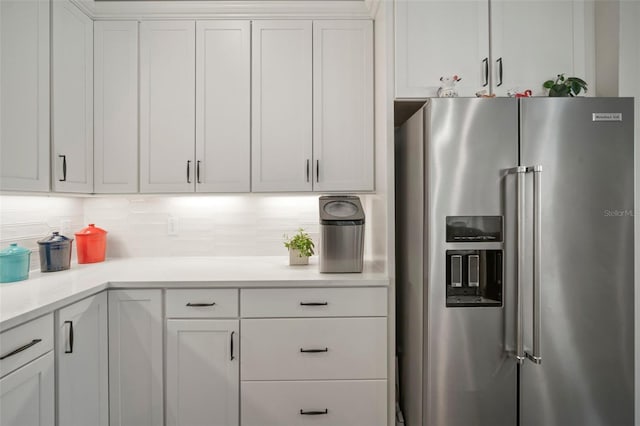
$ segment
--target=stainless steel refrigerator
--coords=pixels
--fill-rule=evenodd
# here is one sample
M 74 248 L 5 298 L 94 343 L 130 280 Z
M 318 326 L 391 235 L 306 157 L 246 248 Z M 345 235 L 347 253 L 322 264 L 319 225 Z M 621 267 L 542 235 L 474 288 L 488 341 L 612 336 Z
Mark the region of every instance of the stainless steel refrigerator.
M 396 132 L 396 238 L 398 337 L 401 406 L 407 426 L 583 426 L 588 425 L 617 426 L 634 424 L 634 195 L 633 98 L 502 98 L 488 99 L 456 98 L 430 100 Z

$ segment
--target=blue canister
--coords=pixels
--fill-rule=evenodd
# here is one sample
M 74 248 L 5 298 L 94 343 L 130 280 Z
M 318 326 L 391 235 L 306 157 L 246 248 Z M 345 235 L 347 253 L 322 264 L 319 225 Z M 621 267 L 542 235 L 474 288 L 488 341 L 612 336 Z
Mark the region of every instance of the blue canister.
M 70 264 L 73 239 L 67 237 L 56 232 L 53 232 L 52 234 L 45 238 L 38 241 L 40 257 L 41 272 L 53 272 L 66 270 L 70 268 Z
M 28 278 L 29 273 L 30 257 L 31 251 L 26 248 L 18 246 L 16 243 L 12 243 L 10 246 L 0 251 L 0 282 L 4 283 L 25 280 Z

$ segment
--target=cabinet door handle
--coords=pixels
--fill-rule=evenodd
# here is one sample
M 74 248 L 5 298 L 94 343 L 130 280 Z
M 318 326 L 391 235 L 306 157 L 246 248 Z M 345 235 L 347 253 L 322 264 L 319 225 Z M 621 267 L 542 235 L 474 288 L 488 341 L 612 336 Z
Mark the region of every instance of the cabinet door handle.
M 306 410 L 300 409 L 300 415 L 324 415 L 328 414 L 328 409 L 320 410 Z
M 191 183 L 190 176 L 190 166 L 191 162 L 189 159 L 187 162 L 187 183 Z
M 230 359 L 232 362 L 235 358 L 234 353 L 234 337 L 235 331 L 232 331 L 230 337 Z
M 62 178 L 58 180 L 61 182 L 62 182 L 66 181 L 67 169 L 66 155 L 58 155 L 59 158 L 62 158 Z
M 38 343 L 42 341 L 42 339 L 33 339 L 31 342 L 24 345 L 4 355 L 0 356 L 0 360 L 3 360 L 26 350 Z
M 73 353 L 74 339 L 73 321 L 65 321 L 64 324 L 69 326 L 67 329 L 67 337 L 65 345 L 65 352 L 63 353 L 68 354 Z
M 213 306 L 217 303 L 213 302 L 209 303 L 196 303 L 188 302 L 186 305 L 186 306 L 191 307 L 204 307 Z
M 319 183 L 319 160 L 316 160 L 316 182 Z
M 309 182 L 310 176 L 309 177 L 310 171 L 310 161 L 308 158 L 306 161 L 306 182 Z
M 489 58 L 485 57 L 482 62 L 483 64 L 483 83 L 482 87 L 486 87 L 488 85 L 489 79 L 489 66 L 488 59 Z
M 498 63 L 498 76 L 499 80 L 496 86 L 498 87 L 502 85 L 503 83 L 503 61 L 501 56 L 496 62 Z
M 199 185 L 201 183 L 200 178 L 200 165 L 201 161 L 199 159 L 196 164 L 196 181 Z
M 328 348 L 326 347 L 323 349 L 308 349 L 300 348 L 300 352 L 303 353 L 321 353 L 328 352 Z
M 327 306 L 328 304 L 328 302 L 324 301 L 326 302 L 300 302 L 300 306 Z

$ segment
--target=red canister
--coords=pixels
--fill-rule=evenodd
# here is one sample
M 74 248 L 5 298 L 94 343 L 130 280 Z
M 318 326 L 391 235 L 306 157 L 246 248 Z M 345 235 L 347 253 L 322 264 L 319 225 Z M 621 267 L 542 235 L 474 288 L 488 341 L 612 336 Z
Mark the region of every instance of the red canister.
M 106 231 L 97 227 L 93 224 L 89 224 L 88 227 L 84 228 L 80 231 L 75 233 L 77 244 L 77 251 L 78 263 L 81 264 L 101 262 L 105 260 L 106 246 Z

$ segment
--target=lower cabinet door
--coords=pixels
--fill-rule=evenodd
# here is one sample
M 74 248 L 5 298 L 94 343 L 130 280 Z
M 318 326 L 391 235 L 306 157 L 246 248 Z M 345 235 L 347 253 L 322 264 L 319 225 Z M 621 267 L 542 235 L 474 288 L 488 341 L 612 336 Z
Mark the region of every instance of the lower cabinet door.
M 166 426 L 195 426 L 199 425 L 218 426 L 239 426 L 239 320 L 213 320 L 195 319 L 175 320 L 169 319 L 167 323 L 167 350 L 166 361 L 167 381 Z
M 54 373 L 54 352 L 50 351 L 46 354 L 0 379 L 0 426 L 54 426 L 55 420 Z
M 108 362 L 107 293 L 104 292 L 78 302 L 59 310 L 56 323 L 57 333 L 56 353 L 58 368 L 57 384 L 58 396 L 58 421 L 61 426 L 108 426 Z
M 109 290 L 109 390 L 110 426 L 160 426 L 164 425 L 163 362 L 163 331 L 162 308 L 162 289 L 137 289 L 133 290 Z
M 241 388 L 242 414 L 242 426 L 302 426 L 306 425 L 323 426 L 387 426 L 387 415 L 386 380 L 342 381 L 280 381 L 276 382 L 262 381 L 242 382 Z

